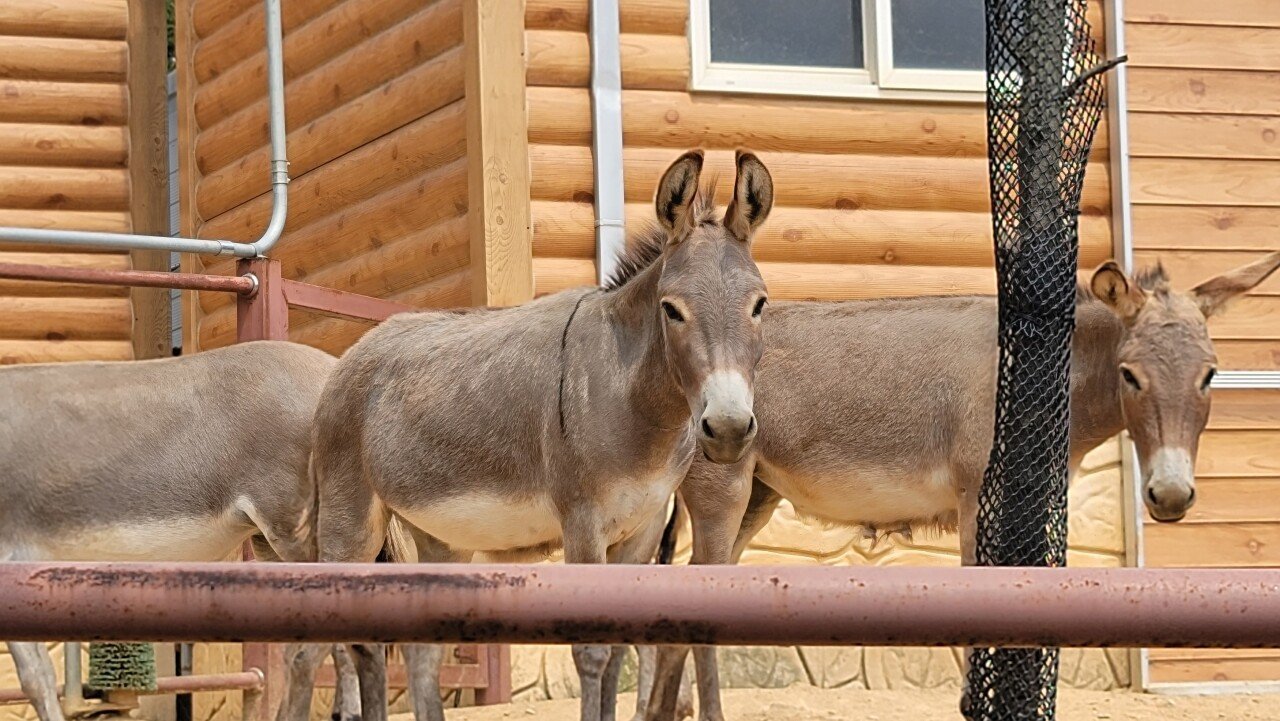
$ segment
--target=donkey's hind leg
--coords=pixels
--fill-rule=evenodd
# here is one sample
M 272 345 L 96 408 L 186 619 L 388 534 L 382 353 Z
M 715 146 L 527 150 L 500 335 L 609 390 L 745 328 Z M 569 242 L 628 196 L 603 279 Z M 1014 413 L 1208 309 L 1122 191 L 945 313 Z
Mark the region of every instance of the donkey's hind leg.
M 14 660 L 21 688 L 35 709 L 40 721 L 63 721 L 64 716 L 59 703 L 56 678 L 52 661 L 45 646 L 41 643 L 23 642 L 8 642 L 9 651 Z
M 442 698 L 439 682 L 440 670 L 444 656 L 444 646 L 437 644 L 406 644 L 401 648 L 404 654 L 413 710 L 416 721 L 444 721 Z M 469 552 L 455 552 L 432 537 L 400 519 L 400 523 L 406 528 L 413 539 L 417 552 L 417 561 L 425 563 L 468 563 L 473 555 Z

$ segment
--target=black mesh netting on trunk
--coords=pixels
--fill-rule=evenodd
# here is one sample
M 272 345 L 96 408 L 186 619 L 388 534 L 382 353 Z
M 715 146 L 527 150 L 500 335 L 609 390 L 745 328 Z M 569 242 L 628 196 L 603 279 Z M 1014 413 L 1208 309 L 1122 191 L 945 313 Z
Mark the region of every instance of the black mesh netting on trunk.
M 988 140 L 999 303 L 999 374 L 994 442 L 979 499 L 977 561 L 980 565 L 1063 566 L 1067 553 L 1066 496 L 1068 461 L 1068 384 L 1078 252 L 1077 218 L 1086 164 L 1103 103 L 1101 72 L 1106 66 L 1096 54 L 1086 18 L 1086 0 L 987 0 Z M 967 717 L 982 721 L 1053 719 L 1058 663 L 1057 649 L 975 649 L 971 656 Z

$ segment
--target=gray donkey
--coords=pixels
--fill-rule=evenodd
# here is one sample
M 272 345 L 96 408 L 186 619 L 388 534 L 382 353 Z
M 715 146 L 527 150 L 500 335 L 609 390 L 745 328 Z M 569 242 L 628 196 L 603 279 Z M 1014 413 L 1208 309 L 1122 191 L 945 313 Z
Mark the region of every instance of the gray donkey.
M 251 342 L 187 357 L 131 362 L 85 362 L 0 367 L 0 561 L 220 561 L 252 537 L 258 559 L 304 561 L 315 557 L 310 531 L 314 491 L 306 472 L 313 414 L 324 383 L 336 360 L 321 351 L 285 342 Z M 22 687 L 42 721 L 62 721 L 53 667 L 43 643 L 9 643 Z M 340 713 L 345 719 L 358 716 L 358 696 L 349 685 Z
M 678 158 L 659 181 L 655 204 L 659 226 L 637 243 L 606 288 L 559 292 L 516 308 L 399 315 L 369 333 L 343 356 L 328 383 L 316 414 L 312 473 L 318 489 L 317 537 L 320 561 L 372 562 L 384 547 L 391 518 L 410 529 L 422 560 L 467 562 L 476 551 L 499 557 L 538 557 L 562 546 L 567 563 L 647 562 L 654 548 L 663 511 L 698 450 L 714 463 L 737 462 L 758 432 L 752 408 L 755 366 L 764 350 L 760 323 L 767 297 L 749 243 L 772 206 L 773 184 L 764 165 L 750 152 L 737 153 L 734 194 L 721 221 L 714 218 L 714 199 L 698 188 L 704 155 L 694 150 Z M 623 648 L 574 646 L 574 659 L 582 680 L 582 719 L 613 719 L 616 684 Z M 386 714 L 384 658 L 380 646 L 356 646 L 364 720 L 376 721 Z M 419 718 L 442 719 L 438 693 L 432 689 L 440 652 L 413 646 L 405 649 Z M 303 721 L 311 670 L 320 652 L 299 644 L 286 652 L 293 677 L 281 718 Z
M 918 524 L 960 527 L 963 563 L 974 564 L 977 500 L 993 437 L 997 364 L 997 307 L 992 297 L 930 297 L 832 303 L 780 303 L 764 322 L 770 344 L 758 368 L 756 410 L 762 429 L 750 453 L 739 463 L 722 467 L 696 460 L 680 491 L 694 527 L 693 563 L 736 563 L 748 541 L 765 525 L 782 497 L 788 499 L 799 513 L 834 523 L 892 529 Z M 1210 410 L 1210 384 L 1218 362 L 1205 323 L 1231 299 L 1257 286 L 1280 266 L 1280 252 L 1204 282 L 1188 292 L 1173 291 L 1159 266 L 1130 279 L 1112 262 L 1104 263 L 1078 292 L 1071 378 L 1070 470 L 1073 476 L 1085 454 L 1127 429 L 1142 461 L 1142 494 L 1151 517 L 1160 522 L 1179 521 L 1195 501 L 1194 466 L 1199 439 Z M 663 648 L 659 653 L 654 689 L 645 719 L 671 719 L 686 648 Z M 695 649 L 701 719 L 722 720 L 714 648 Z

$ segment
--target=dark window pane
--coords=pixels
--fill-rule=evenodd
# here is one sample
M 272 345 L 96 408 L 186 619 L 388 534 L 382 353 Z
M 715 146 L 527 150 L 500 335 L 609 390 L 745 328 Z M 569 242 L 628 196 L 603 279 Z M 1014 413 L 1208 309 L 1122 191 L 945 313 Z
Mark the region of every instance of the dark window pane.
M 973 70 L 985 70 L 985 28 L 983 0 L 891 0 L 894 67 L 921 69 Z
M 847 68 L 864 68 L 862 8 L 860 0 L 710 0 L 711 58 L 715 62 Z

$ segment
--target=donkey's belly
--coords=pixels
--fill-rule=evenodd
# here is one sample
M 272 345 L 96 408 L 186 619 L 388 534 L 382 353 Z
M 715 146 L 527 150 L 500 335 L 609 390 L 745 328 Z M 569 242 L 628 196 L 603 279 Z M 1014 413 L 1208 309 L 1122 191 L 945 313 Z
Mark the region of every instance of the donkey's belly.
M 803 515 L 841 524 L 880 526 L 909 522 L 930 522 L 954 517 L 958 504 L 956 488 L 947 469 L 917 470 L 908 471 L 877 467 L 853 467 L 824 470 L 821 474 L 769 467 L 762 464 L 756 471 L 759 478 L 789 501 Z
M 516 499 L 484 492 L 467 492 L 413 507 L 394 507 L 394 511 L 412 525 L 455 550 L 464 551 L 500 552 L 558 545 L 562 532 L 559 516 L 549 498 Z
M 48 534 L 30 535 L 16 541 L 17 555 L 29 560 L 68 561 L 136 561 L 209 562 L 225 560 L 252 532 L 226 516 L 214 517 L 194 517 L 110 523 L 88 528 L 69 529 L 61 528 Z

